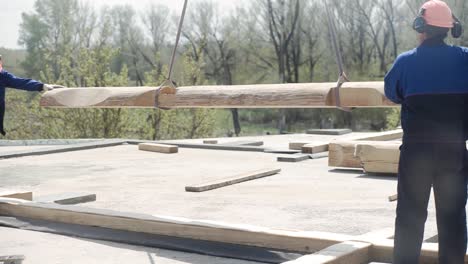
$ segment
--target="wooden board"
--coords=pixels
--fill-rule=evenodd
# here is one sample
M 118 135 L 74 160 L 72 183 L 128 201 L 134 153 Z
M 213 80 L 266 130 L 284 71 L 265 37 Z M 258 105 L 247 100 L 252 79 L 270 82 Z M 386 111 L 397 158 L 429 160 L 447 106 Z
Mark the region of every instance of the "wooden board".
M 372 244 L 363 242 L 351 241 L 347 241 L 327 248 L 313 254 L 304 256 L 296 260 L 283 263 L 284 264 L 359 264 L 368 263 L 370 260 L 370 252 Z
M 311 158 L 309 154 L 305 154 L 299 153 L 300 154 L 296 154 L 281 156 L 277 157 L 277 161 L 280 162 L 299 162 L 303 161 L 308 160 Z
M 236 141 L 223 143 L 222 145 L 229 146 L 263 146 L 264 144 L 264 142 L 263 141 L 247 140 L 243 140 L 245 141 Z
M 394 241 L 389 239 L 386 240 L 374 241 L 371 251 L 371 257 L 372 261 L 379 262 L 384 262 L 391 263 L 393 256 L 393 247 Z M 438 263 L 438 244 L 434 243 L 423 243 L 422 247 L 421 252 L 420 264 L 429 264 Z M 468 257 L 465 257 L 465 264 L 468 260 Z
M 11 198 L 24 200 L 31 201 L 33 200 L 33 193 L 28 191 L 0 191 L 0 198 Z
M 153 143 L 171 145 L 177 146 L 180 148 L 203 149 L 212 150 L 240 151 L 253 152 L 264 152 L 266 148 L 262 147 L 250 146 L 233 146 L 221 144 L 205 144 L 189 143 L 170 141 L 157 141 L 159 142 L 149 141 L 130 140 L 126 142 L 129 144 L 136 145 L 143 143 Z
M 305 145 L 301 148 L 303 154 L 304 153 L 313 154 L 324 152 L 330 151 L 329 150 L 329 144 L 327 143 L 314 143 Z
M 396 195 L 392 195 L 388 197 L 389 202 L 394 202 L 398 200 L 398 194 L 394 194 Z
M 379 143 L 376 142 L 371 144 L 357 144 L 355 156 L 359 158 L 362 164 L 365 171 L 369 173 L 377 173 L 396 174 L 398 173 L 398 169 L 400 154 L 400 149 L 399 151 L 400 144 Z
M 146 151 L 154 152 L 163 153 L 169 154 L 178 153 L 178 147 L 176 146 L 162 144 L 148 143 L 141 143 L 143 144 L 139 144 L 139 150 Z
M 103 87 L 58 89 L 45 93 L 41 100 L 40 105 L 44 107 L 73 108 L 121 108 L 125 107 L 136 108 L 152 108 L 156 107 L 169 108 L 330 108 L 336 107 L 335 96 L 336 83 L 301 83 L 299 84 L 277 84 L 255 85 L 223 86 L 207 86 L 179 87 L 175 93 L 172 89 L 166 88 L 157 93 L 158 88 L 154 87 Z M 355 107 L 398 107 L 384 96 L 384 82 L 353 82 L 345 83 L 340 91 L 342 106 Z
M 308 131 L 307 129 L 307 134 L 322 135 L 343 135 L 352 133 L 352 130 L 350 129 L 309 129 Z
M 97 196 L 95 195 L 97 194 L 87 193 L 61 193 L 63 194 L 58 194 L 43 196 L 41 196 L 35 199 L 36 202 L 46 202 L 59 204 L 64 205 L 72 205 L 96 201 Z
M 220 188 L 236 184 L 261 178 L 277 174 L 282 170 L 280 169 L 264 169 L 242 174 L 235 176 L 223 179 L 213 181 L 193 186 L 189 186 L 185 187 L 187 192 L 202 192 Z
M 401 141 L 401 140 L 403 136 L 403 131 L 402 129 L 398 129 L 396 130 L 387 131 L 381 132 L 375 133 L 375 134 L 371 136 L 361 137 L 355 138 L 355 140 L 362 141 L 386 141 L 397 140 Z
M 247 225 L 232 225 L 218 222 L 159 216 L 118 212 L 107 210 L 51 204 L 40 204 L 11 199 L 0 199 L 0 214 L 6 216 L 19 217 L 64 223 L 107 228 L 127 231 L 186 238 L 200 240 L 253 246 L 304 253 L 311 253 L 345 241 L 351 240 L 351 236 L 320 232 L 305 232 L 285 230 L 278 230 Z
M 218 144 L 218 140 L 205 140 L 204 139 L 203 144 Z

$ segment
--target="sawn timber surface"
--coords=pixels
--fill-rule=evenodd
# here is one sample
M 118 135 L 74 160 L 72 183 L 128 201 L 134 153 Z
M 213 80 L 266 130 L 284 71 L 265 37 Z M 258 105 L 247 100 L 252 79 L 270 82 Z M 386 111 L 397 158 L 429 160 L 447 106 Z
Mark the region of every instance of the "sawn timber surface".
M 107 87 L 59 89 L 45 93 L 41 100 L 41 106 L 45 107 L 66 108 L 152 108 L 156 107 L 167 108 L 328 108 L 336 107 L 335 96 L 335 83 L 301 83 L 297 84 L 273 84 L 226 86 L 206 86 L 178 87 L 176 94 L 157 93 L 158 87 Z M 393 107 L 397 106 L 386 98 L 384 94 L 384 82 L 354 82 L 344 84 L 340 92 L 342 106 L 353 107 Z
M 41 204 L 13 199 L 0 199 L 0 215 L 7 216 L 28 218 L 56 222 L 108 228 L 119 230 L 194 239 L 260 247 L 306 253 L 312 253 L 335 244 L 349 240 L 351 236 L 320 232 L 310 232 L 278 230 L 247 225 L 234 225 L 210 221 L 186 219 L 184 218 L 126 213 L 100 209 L 96 209 L 74 206 L 64 206 L 53 204 Z

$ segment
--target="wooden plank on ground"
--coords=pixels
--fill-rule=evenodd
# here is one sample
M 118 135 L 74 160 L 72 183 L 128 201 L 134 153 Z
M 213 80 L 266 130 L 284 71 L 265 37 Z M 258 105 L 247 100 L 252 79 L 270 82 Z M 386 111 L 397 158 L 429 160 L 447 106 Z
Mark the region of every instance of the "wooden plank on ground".
M 185 187 L 187 192 L 202 192 L 220 188 L 240 183 L 257 179 L 277 174 L 282 170 L 280 169 L 263 169 L 259 170 L 246 173 L 227 178 L 216 180 L 209 182 L 192 186 Z
M 329 151 L 329 144 L 327 143 L 311 143 L 313 144 L 308 144 L 303 146 L 302 149 L 302 153 L 314 154 L 318 153 L 325 152 Z
M 396 195 L 392 195 L 388 197 L 389 202 L 394 202 L 398 200 L 398 194 L 394 194 Z
M 169 108 L 321 108 L 336 107 L 335 96 L 336 83 L 298 83 L 292 84 L 243 85 L 235 86 L 206 86 L 180 87 L 175 91 L 166 87 L 158 93 L 158 87 L 103 87 L 58 89 L 45 93 L 42 97 L 40 104 L 44 107 L 71 108 L 152 108 L 156 107 Z M 340 91 L 341 106 L 356 107 L 398 107 L 384 96 L 384 82 L 347 82 Z
M 153 143 L 170 145 L 177 146 L 180 148 L 202 149 L 211 150 L 218 150 L 235 151 L 258 152 L 264 152 L 266 148 L 262 147 L 250 146 L 232 146 L 221 144 L 206 144 L 188 143 L 172 141 L 165 141 L 151 142 L 147 141 L 129 140 L 128 143 L 129 144 L 137 145 L 143 143 Z
M 264 145 L 264 142 L 262 141 L 249 140 L 245 140 L 243 141 L 235 141 L 231 142 L 223 143 L 223 145 L 228 146 L 260 146 Z
M 178 147 L 176 146 L 162 144 L 150 143 L 141 143 L 143 144 L 139 144 L 139 150 L 146 151 L 154 152 L 163 153 L 169 154 L 178 153 Z
M 312 253 L 338 243 L 351 240 L 352 236 L 318 232 L 305 232 L 285 230 L 277 230 L 247 225 L 232 225 L 218 222 L 140 214 L 125 213 L 107 210 L 52 204 L 41 204 L 11 199 L 0 199 L 0 214 L 4 216 L 19 217 L 33 219 L 88 226 L 93 226 L 135 232 L 193 239 L 200 240 L 253 246 L 304 253 Z
M 88 193 L 64 193 L 60 194 L 49 195 L 45 196 L 41 196 L 35 199 L 36 202 L 46 202 L 59 204 L 64 205 L 71 205 L 97 201 L 96 200 L 96 194 Z
M 355 155 L 361 162 L 365 171 L 369 173 L 377 173 L 396 174 L 398 173 L 398 169 L 400 154 L 400 144 L 394 144 L 378 143 L 377 142 L 370 144 L 356 144 L 356 151 Z
M 366 141 L 386 141 L 397 140 L 401 140 L 403 136 L 403 131 L 402 129 L 398 129 L 396 130 L 386 131 L 373 134 L 375 135 L 369 136 L 356 138 L 355 140 Z
M 23 200 L 32 201 L 33 199 L 33 193 L 28 191 L 0 191 L 0 197 L 3 198 L 8 198 L 19 199 Z
M 379 241 L 374 241 L 371 250 L 371 260 L 377 262 L 384 262 L 391 263 L 393 258 L 393 248 L 394 240 L 387 239 Z M 420 264 L 429 264 L 438 263 L 438 244 L 434 243 L 423 243 L 422 247 L 421 252 Z M 465 262 L 468 261 L 468 256 L 465 257 Z
M 343 135 L 352 133 L 352 130 L 350 129 L 310 129 L 305 133 L 309 134 L 320 135 Z
M 299 162 L 311 159 L 309 154 L 305 154 L 299 153 L 297 154 L 296 154 L 281 156 L 277 157 L 277 161 L 280 162 Z
M 347 241 L 342 243 L 329 247 L 313 254 L 304 256 L 298 259 L 293 261 L 286 262 L 283 264 L 351 264 L 359 264 L 368 263 L 370 260 L 370 252 L 372 244 L 364 242 Z

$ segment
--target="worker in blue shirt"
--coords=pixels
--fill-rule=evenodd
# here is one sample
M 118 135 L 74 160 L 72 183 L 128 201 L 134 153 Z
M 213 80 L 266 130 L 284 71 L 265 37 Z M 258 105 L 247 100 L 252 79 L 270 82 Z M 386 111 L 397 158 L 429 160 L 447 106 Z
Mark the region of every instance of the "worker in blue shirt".
M 50 91 L 57 88 L 63 88 L 62 86 L 54 85 L 50 85 L 41 83 L 41 82 L 30 79 L 26 79 L 17 77 L 3 69 L 3 64 L 1 54 L 0 57 L 0 132 L 3 136 L 7 135 L 4 129 L 5 101 L 6 88 L 12 88 L 27 91 L 35 92 Z
M 452 37 L 458 38 L 463 34 L 462 25 L 444 1 L 430 0 L 423 5 L 413 27 L 419 34 L 420 45 L 415 49 L 404 53 L 399 56 L 385 78 L 385 92 L 387 97 L 394 102 L 402 105 L 401 119 L 404 133 L 399 166 L 398 183 L 398 200 L 395 233 L 394 264 L 417 264 L 420 256 L 429 199 L 432 186 L 434 192 L 439 240 L 439 264 L 463 264 L 467 246 L 466 204 L 467 196 L 467 156 L 466 142 L 468 138 L 468 48 L 448 45 L 444 42 L 451 28 Z

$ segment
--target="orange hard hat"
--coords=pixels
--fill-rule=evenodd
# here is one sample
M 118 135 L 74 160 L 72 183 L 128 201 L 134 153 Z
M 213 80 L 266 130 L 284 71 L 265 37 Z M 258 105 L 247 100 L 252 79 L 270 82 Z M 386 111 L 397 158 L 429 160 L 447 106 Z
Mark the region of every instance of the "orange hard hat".
M 452 12 L 448 4 L 443 1 L 439 0 L 430 0 L 422 5 L 421 10 L 421 15 L 425 20 L 427 25 L 444 28 L 454 28 L 454 21 L 453 17 Z

